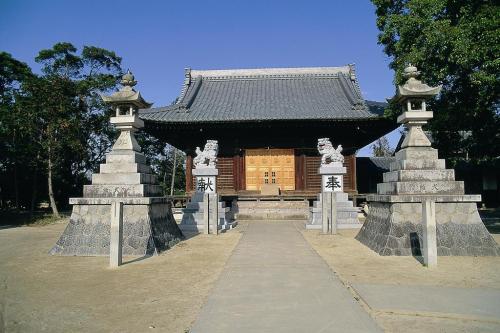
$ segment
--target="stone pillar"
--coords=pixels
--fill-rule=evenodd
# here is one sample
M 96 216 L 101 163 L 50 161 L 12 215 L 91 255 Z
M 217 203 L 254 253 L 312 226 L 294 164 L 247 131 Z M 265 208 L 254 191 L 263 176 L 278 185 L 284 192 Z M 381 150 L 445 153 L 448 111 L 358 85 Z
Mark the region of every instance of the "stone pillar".
M 209 211 L 210 207 L 209 202 L 209 193 L 203 193 L 203 199 L 202 203 L 203 207 L 203 228 L 204 234 L 209 234 L 210 232 L 210 226 Z
M 437 266 L 437 245 L 436 224 L 435 201 L 431 200 L 423 200 L 422 203 L 423 234 L 423 253 L 424 265 L 431 268 Z
M 329 226 L 329 220 L 331 217 L 331 203 L 332 193 L 330 192 L 322 192 L 321 194 L 322 210 L 322 233 L 324 234 L 328 234 Z
M 209 193 L 208 196 L 208 201 L 209 201 L 207 214 L 209 215 L 209 228 L 214 235 L 218 235 L 219 223 L 219 216 L 218 212 L 219 200 L 219 195 L 216 193 Z
M 319 169 L 319 173 L 322 178 L 322 197 L 326 199 L 326 201 L 322 203 L 322 217 L 323 233 L 327 233 L 336 234 L 337 226 L 337 217 L 336 192 L 343 193 L 343 176 L 346 172 L 346 169 L 341 162 L 334 162 L 327 165 L 322 165 Z M 327 230 L 324 229 L 326 225 Z
M 218 169 L 210 167 L 199 168 L 193 169 L 193 174 L 196 178 L 195 187 L 195 193 L 202 194 L 203 198 L 203 222 L 204 234 L 211 234 L 209 233 L 218 234 L 218 229 L 217 219 L 210 212 L 217 210 L 212 208 L 211 201 L 217 200 L 217 183 Z
M 196 177 L 195 191 L 199 193 L 216 193 L 217 189 L 217 183 L 218 169 L 214 168 L 207 167 L 205 168 L 197 168 L 192 170 L 192 174 Z
M 179 226 L 182 231 L 193 232 L 201 232 L 205 234 L 211 233 L 218 234 L 219 230 L 223 231 L 232 228 L 235 224 L 231 217 L 229 209 L 223 202 L 219 202 L 219 197 L 217 193 L 217 184 L 218 168 L 205 166 L 207 167 L 198 167 L 192 170 L 192 173 L 195 177 L 194 193 L 191 198 L 191 201 L 183 211 L 183 217 Z
M 337 232 L 337 222 L 338 218 L 336 194 L 332 192 L 331 195 L 331 206 L 330 213 L 331 211 L 330 220 L 330 233 L 332 234 L 336 234 Z
M 123 231 L 123 203 L 115 201 L 111 203 L 111 216 L 110 239 L 110 267 L 115 268 L 122 264 L 122 253 Z

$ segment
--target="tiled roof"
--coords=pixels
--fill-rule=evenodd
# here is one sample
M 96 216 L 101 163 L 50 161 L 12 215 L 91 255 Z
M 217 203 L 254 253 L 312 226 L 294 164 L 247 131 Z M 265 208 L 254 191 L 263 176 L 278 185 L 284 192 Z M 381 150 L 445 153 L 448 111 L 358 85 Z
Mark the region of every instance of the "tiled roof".
M 361 94 L 355 74 L 353 65 L 341 67 L 250 69 L 226 70 L 187 70 L 185 83 L 177 103 L 171 106 L 140 110 L 140 118 L 147 121 L 172 123 L 195 122 L 223 122 L 275 120 L 356 120 L 378 118 L 382 109 L 378 104 L 367 105 Z

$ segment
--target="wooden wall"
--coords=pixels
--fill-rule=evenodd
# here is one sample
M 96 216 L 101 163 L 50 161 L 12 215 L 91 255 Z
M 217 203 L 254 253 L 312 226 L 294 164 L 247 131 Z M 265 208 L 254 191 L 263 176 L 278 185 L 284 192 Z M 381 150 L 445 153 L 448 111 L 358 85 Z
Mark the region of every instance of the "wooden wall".
M 321 162 L 321 156 L 305 156 L 305 190 L 308 191 L 317 192 L 321 191 L 321 176 L 317 173 Z M 347 172 L 344 176 L 344 192 L 356 192 L 356 162 L 355 155 L 348 155 L 350 156 L 345 156 L 344 163 Z
M 224 191 L 238 191 L 246 189 L 245 180 L 245 156 L 236 156 L 230 157 L 219 157 L 217 165 L 219 170 L 219 174 L 217 184 L 217 189 Z M 319 192 L 321 189 L 321 178 L 318 173 L 318 169 L 320 165 L 321 156 L 308 156 L 302 155 L 295 155 L 295 181 L 296 191 Z M 347 173 L 344 177 L 344 190 L 351 193 L 356 191 L 356 162 L 355 155 L 345 156 L 344 166 L 347 168 Z M 192 174 L 192 157 L 187 155 L 186 164 L 186 191 L 189 192 L 194 189 L 195 180 Z
M 242 168 L 238 166 L 239 159 L 243 159 L 241 157 L 237 156 L 238 159 L 231 157 L 219 157 L 217 162 L 217 166 L 219 173 L 217 180 L 217 189 L 220 190 L 233 190 L 233 191 L 237 189 L 238 181 L 237 177 L 234 177 L 235 174 L 238 174 L 238 170 Z M 194 191 L 195 181 L 195 176 L 192 175 L 192 168 L 193 168 L 191 156 L 187 156 L 186 161 L 186 192 Z M 243 174 L 244 172 L 244 164 L 243 166 Z

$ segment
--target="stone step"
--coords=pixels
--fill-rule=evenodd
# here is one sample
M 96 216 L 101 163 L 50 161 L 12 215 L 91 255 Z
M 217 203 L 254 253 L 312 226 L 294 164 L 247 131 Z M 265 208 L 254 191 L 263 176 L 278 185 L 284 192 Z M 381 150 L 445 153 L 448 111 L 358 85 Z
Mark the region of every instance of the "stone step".
M 239 209 L 253 208 L 262 209 L 294 209 L 296 208 L 301 209 L 309 207 L 308 201 L 237 201 L 236 204 Z
M 403 149 L 399 150 L 395 155 L 397 160 L 438 160 L 438 150 L 428 147 L 410 147 Z
M 383 182 L 413 181 L 451 181 L 455 180 L 455 175 L 454 170 L 450 169 L 444 170 L 403 170 L 387 172 L 383 174 Z
M 163 194 L 162 187 L 158 185 L 144 184 L 138 184 L 134 185 L 84 185 L 83 194 L 84 197 L 89 198 L 96 197 L 94 198 L 109 197 L 149 197 L 162 196 Z
M 123 151 L 115 150 L 105 155 L 107 156 L 106 157 L 106 162 L 109 163 L 133 163 L 146 164 L 146 158 L 144 154 L 132 151 Z
M 197 206 L 188 206 L 185 208 L 181 210 L 184 212 L 204 212 L 203 206 L 195 207 Z M 224 213 L 226 213 L 230 211 L 230 208 L 228 207 L 223 207 L 219 205 L 218 211 Z
M 273 219 L 276 220 L 308 219 L 309 215 L 309 205 L 308 201 L 304 201 L 239 201 L 235 202 L 233 209 L 238 219 L 253 220 Z
M 358 213 L 357 209 L 351 210 L 346 210 L 338 209 L 337 212 L 337 217 L 340 218 L 357 218 L 358 214 Z M 322 210 L 313 208 L 312 210 L 311 208 L 311 213 L 316 214 L 322 215 Z
M 309 217 L 309 212 L 305 210 L 279 209 L 263 209 L 259 210 L 246 210 L 235 213 L 235 218 L 238 220 L 307 220 Z
M 344 192 L 332 192 L 334 193 L 336 197 L 336 201 L 339 202 L 343 202 L 348 201 L 348 194 Z M 321 201 L 321 193 L 317 195 L 317 201 Z
M 152 172 L 151 168 L 145 164 L 135 163 L 122 162 L 118 163 L 114 163 L 100 164 L 100 173 L 103 174 L 128 173 L 142 173 L 151 174 Z
M 187 202 L 186 208 L 191 209 L 200 210 L 198 209 L 203 209 L 203 202 L 189 202 L 188 204 Z M 229 208 L 225 206 L 225 202 L 219 202 L 219 210 L 222 209 L 229 209 Z
M 463 181 L 415 181 L 411 182 L 399 182 L 379 183 L 377 186 L 377 194 L 390 194 L 394 195 L 403 194 L 449 194 L 460 195 L 464 194 L 464 185 Z
M 445 159 L 431 159 L 433 160 L 425 159 L 408 159 L 406 160 L 398 160 L 394 162 L 390 163 L 390 171 L 407 170 L 440 170 L 445 169 Z
M 340 201 L 342 202 L 337 201 L 336 206 L 339 207 L 353 207 L 353 202 L 351 201 Z M 322 205 L 322 202 L 320 201 L 316 201 L 313 203 L 313 207 L 321 209 Z
M 157 180 L 155 175 L 142 173 L 116 173 L 112 174 L 92 174 L 92 185 L 101 185 L 130 184 L 156 184 Z

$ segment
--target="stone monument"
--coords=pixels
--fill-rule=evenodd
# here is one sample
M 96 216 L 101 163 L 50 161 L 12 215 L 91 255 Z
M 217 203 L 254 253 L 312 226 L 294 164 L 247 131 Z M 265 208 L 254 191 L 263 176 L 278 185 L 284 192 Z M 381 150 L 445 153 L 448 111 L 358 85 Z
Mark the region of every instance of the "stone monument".
M 321 164 L 318 171 L 322 179 L 322 192 L 318 196 L 318 200 L 314 202 L 314 206 L 311 209 L 310 220 L 306 225 L 306 229 L 323 229 L 323 212 L 333 212 L 333 209 L 326 209 L 323 204 L 325 196 L 328 199 L 327 206 L 335 205 L 335 210 L 336 218 L 329 217 L 330 222 L 336 222 L 330 226 L 330 232 L 335 233 L 336 229 L 355 228 L 360 228 L 361 224 L 357 217 L 357 210 L 353 205 L 352 201 L 348 201 L 348 194 L 343 191 L 343 176 L 346 172 L 346 168 L 343 166 L 344 158 L 342 154 L 342 147 L 340 144 L 335 150 L 329 138 L 318 139 L 318 151 L 321 155 Z
M 465 195 L 463 182 L 455 180 L 454 170 L 445 168 L 445 161 L 438 158 L 438 151 L 432 148 L 430 141 L 421 128 L 433 117 L 433 112 L 426 109 L 426 100 L 438 94 L 442 87 L 431 87 L 417 79 L 419 73 L 416 67 L 409 65 L 405 70 L 406 83 L 398 87 L 396 101 L 402 104 L 404 112 L 398 118 L 398 123 L 404 124 L 408 131 L 400 149 L 396 154 L 396 161 L 390 164 L 390 172 L 384 173 L 383 180 L 377 187 L 377 194 L 366 196 L 370 206 L 366 221 L 355 238 L 381 255 L 422 255 L 423 245 L 430 240 L 424 239 L 424 221 L 427 215 L 435 217 L 435 229 L 438 255 L 476 256 L 491 255 L 500 255 L 500 249 L 485 227 L 478 213 L 476 202 L 481 201 L 481 195 Z
M 110 96 L 101 97 L 115 108 L 117 114 L 109 120 L 121 132 L 111 151 L 106 156 L 106 164 L 100 164 L 100 173 L 92 175 L 92 185 L 84 185 L 83 198 L 70 198 L 73 208 L 69 223 L 62 235 L 50 252 L 51 254 L 70 255 L 109 255 L 110 251 L 111 204 L 119 201 L 123 206 L 122 254 L 127 255 L 148 255 L 155 254 L 172 246 L 182 238 L 182 234 L 173 217 L 170 204 L 166 198 L 161 196 L 162 192 L 161 187 L 157 185 L 156 177 L 146 163 L 146 159 L 137 142 L 134 133 L 144 126 L 143 121 L 138 118 L 137 109 L 151 107 L 133 87 L 137 83 L 129 70 L 121 79 L 122 88 Z
M 235 225 L 231 216 L 230 209 L 226 207 L 224 202 L 219 202 L 219 197 L 217 193 L 217 182 L 218 170 L 216 166 L 218 150 L 218 140 L 207 140 L 203 150 L 196 146 L 196 156 L 193 160 L 194 167 L 193 174 L 196 178 L 195 185 L 195 191 L 185 209 L 183 209 L 183 216 L 180 225 L 181 231 L 192 232 L 217 233 L 231 228 Z

